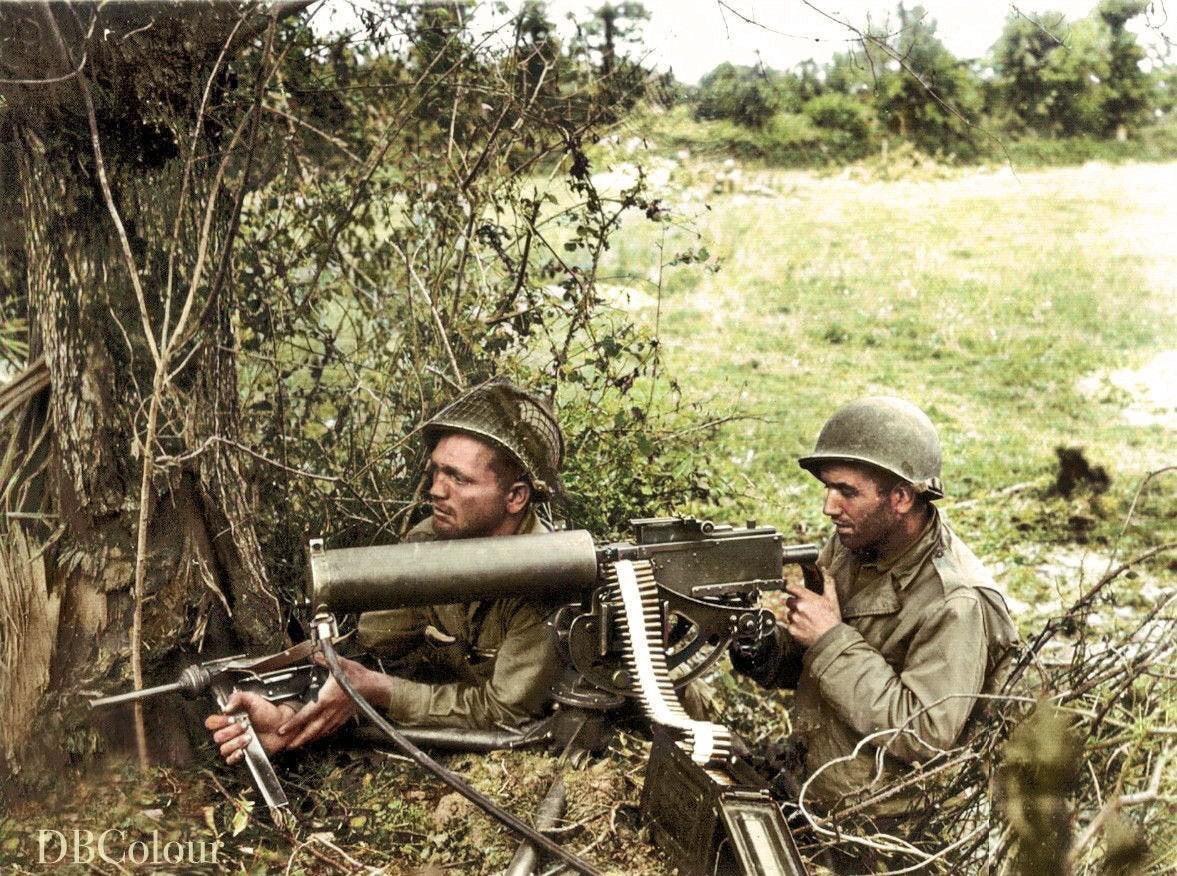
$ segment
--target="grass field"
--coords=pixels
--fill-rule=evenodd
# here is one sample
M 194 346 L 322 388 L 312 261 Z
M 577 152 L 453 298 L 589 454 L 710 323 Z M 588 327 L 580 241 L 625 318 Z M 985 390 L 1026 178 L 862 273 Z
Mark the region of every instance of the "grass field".
M 821 529 L 820 489 L 795 465 L 835 406 L 864 394 L 900 394 L 924 407 L 941 430 L 948 512 L 983 557 L 999 567 L 1013 595 L 1032 604 L 1040 599 L 1052 553 L 1070 544 L 1069 556 L 1108 549 L 1145 472 L 1176 462 L 1177 311 L 1177 165 L 1095 165 L 1018 173 L 1008 169 L 947 172 L 936 178 L 882 182 L 790 172 L 745 172 L 732 193 L 691 198 L 706 186 L 706 174 L 678 166 L 661 192 L 690 215 L 674 226 L 635 220 L 619 238 L 604 272 L 616 286 L 613 298 L 661 335 L 667 372 L 715 408 L 749 415 L 722 433 L 723 470 L 744 498 L 701 513 Z M 1090 463 L 1106 467 L 1113 485 L 1104 497 L 1050 498 L 1059 446 L 1081 447 Z M 1130 527 L 1121 549 L 1173 539 L 1175 490 L 1160 477 L 1138 507 L 1149 528 Z M 710 254 L 707 263 L 667 266 L 677 253 L 702 246 Z

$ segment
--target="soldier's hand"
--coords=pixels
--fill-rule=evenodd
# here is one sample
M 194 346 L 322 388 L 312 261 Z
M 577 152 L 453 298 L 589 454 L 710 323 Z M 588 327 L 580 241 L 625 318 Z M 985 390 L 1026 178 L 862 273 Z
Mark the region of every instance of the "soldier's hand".
M 786 591 L 789 595 L 786 600 L 787 610 L 785 617 L 786 630 L 794 640 L 805 647 L 810 647 L 826 632 L 841 622 L 840 606 L 834 582 L 830 574 L 823 569 L 823 591 L 819 595 L 801 585 L 793 583 L 786 586 Z
M 319 692 L 316 700 L 307 704 L 279 728 L 278 732 L 287 742 L 288 747 L 298 747 L 333 733 L 355 716 L 357 709 L 352 700 L 336 681 L 333 676 L 329 676 Z M 362 695 L 378 707 L 387 705 L 387 697 L 382 695 L 383 690 L 393 679 L 382 674 L 369 670 L 360 663 L 340 657 L 341 665 L 353 687 Z M 316 654 L 314 659 L 321 664 L 325 662 L 321 655 Z
M 237 763 L 244 755 L 244 749 L 249 743 L 252 737 L 245 724 L 233 719 L 238 715 L 246 715 L 264 750 L 271 755 L 288 747 L 287 740 L 277 733 L 280 724 L 294 714 L 293 706 L 272 703 L 259 694 L 251 692 L 234 691 L 225 705 L 225 713 L 209 715 L 205 721 L 206 728 L 213 732 L 213 740 L 219 747 L 221 756 L 229 763 Z

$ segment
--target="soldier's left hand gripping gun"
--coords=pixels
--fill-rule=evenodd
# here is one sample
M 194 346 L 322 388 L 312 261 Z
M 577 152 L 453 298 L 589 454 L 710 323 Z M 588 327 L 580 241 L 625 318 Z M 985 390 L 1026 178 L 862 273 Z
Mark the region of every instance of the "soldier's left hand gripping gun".
M 732 735 L 724 725 L 689 718 L 675 693 L 718 660 L 732 639 L 750 640 L 770 632 L 776 619 L 757 602 L 762 590 L 782 589 L 784 564 L 801 564 L 811 588 L 818 551 L 815 545 L 785 546 L 779 531 L 750 522 L 744 527 L 719 526 L 688 517 L 633 520 L 634 541 L 597 546 L 587 531 L 578 531 L 326 550 L 318 539 L 311 544 L 309 595 L 329 640 L 334 625 L 330 614 L 523 596 L 538 603 L 564 604 L 552 620 L 561 654 L 572 671 L 555 692 L 557 722 L 571 712 L 604 714 L 628 700 L 637 702 L 653 726 L 655 740 L 642 797 L 642 812 L 659 844 L 669 853 L 683 874 L 748 873 L 798 876 L 806 871 L 791 835 L 764 782 L 732 752 Z M 575 740 L 557 733 L 554 741 L 571 745 Z M 582 733 L 583 720 L 572 733 Z
M 281 652 L 261 657 L 233 656 L 190 665 L 182 671 L 176 682 L 91 700 L 90 708 L 113 707 L 177 691 L 190 700 L 207 692 L 212 694 L 222 712 L 234 690 L 257 693 L 273 702 L 308 701 L 315 698 L 325 678 L 325 670 L 308 660 L 315 645 L 307 641 Z M 288 799 L 256 734 L 251 732 L 251 740 L 244 750 L 244 759 L 256 786 L 273 815 L 288 806 Z M 249 717 L 242 712 L 229 716 L 235 722 L 249 725 Z

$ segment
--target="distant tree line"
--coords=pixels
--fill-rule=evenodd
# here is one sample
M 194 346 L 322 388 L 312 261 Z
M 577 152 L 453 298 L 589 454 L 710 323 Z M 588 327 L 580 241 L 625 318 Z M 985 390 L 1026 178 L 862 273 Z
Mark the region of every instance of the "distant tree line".
M 877 150 L 883 140 L 904 140 L 927 152 L 967 156 L 983 148 L 985 138 L 1126 138 L 1172 112 L 1177 94 L 1177 68 L 1167 64 L 1144 65 L 1145 51 L 1127 24 L 1147 11 L 1147 0 L 1101 0 L 1089 16 L 1070 22 L 1061 13 L 1011 11 L 1000 36 L 985 58 L 959 59 L 937 38 L 936 23 L 923 7 L 900 4 L 891 27 L 864 30 L 855 50 L 839 54 L 823 67 L 809 60 L 786 72 L 724 63 L 705 75 L 690 97 L 696 120 L 727 120 L 745 129 L 775 135 L 778 140 L 817 145 L 833 159 L 856 158 Z

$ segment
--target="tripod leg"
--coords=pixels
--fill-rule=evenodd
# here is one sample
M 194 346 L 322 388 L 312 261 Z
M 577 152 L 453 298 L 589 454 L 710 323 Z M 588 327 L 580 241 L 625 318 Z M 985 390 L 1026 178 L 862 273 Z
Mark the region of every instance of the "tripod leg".
M 564 813 L 566 805 L 566 793 L 563 777 L 558 775 L 537 808 L 534 821 L 535 828 L 541 832 L 552 829 Z M 540 860 L 539 852 L 531 843 L 524 841 L 519 847 L 510 864 L 504 872 L 504 876 L 531 876 Z

